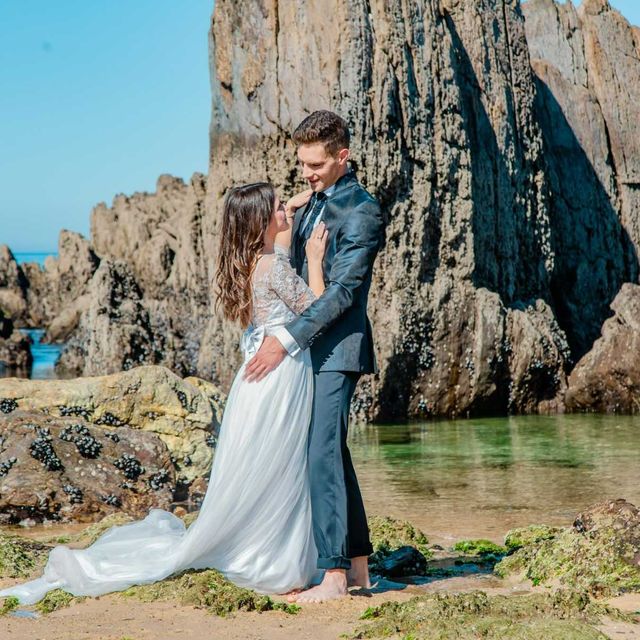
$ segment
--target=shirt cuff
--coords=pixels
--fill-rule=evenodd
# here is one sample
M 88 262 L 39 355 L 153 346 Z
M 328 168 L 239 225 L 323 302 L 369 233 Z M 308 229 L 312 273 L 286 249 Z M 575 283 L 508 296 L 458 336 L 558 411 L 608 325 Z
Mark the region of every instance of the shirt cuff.
M 273 334 L 292 357 L 296 356 L 300 352 L 300 348 L 298 344 L 285 327 L 280 327 L 274 331 Z

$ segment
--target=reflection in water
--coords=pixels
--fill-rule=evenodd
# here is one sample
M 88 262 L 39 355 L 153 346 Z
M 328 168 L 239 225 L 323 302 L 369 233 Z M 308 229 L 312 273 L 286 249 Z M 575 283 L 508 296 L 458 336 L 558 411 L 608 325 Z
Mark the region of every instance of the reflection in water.
M 368 512 L 411 520 L 434 539 L 444 541 L 469 537 L 486 537 L 499 541 L 508 529 L 533 523 L 570 524 L 578 511 L 596 502 L 620 496 L 640 505 L 640 417 L 588 415 L 536 416 L 448 421 L 396 426 L 369 426 L 354 429 L 350 441 Z

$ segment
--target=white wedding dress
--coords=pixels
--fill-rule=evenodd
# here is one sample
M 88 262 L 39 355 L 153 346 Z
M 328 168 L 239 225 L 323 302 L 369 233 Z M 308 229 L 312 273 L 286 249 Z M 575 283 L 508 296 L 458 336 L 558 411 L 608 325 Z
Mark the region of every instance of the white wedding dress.
M 289 265 L 288 258 L 280 252 L 260 258 L 253 277 L 253 323 L 243 336 L 241 346 L 246 356 L 230 390 L 221 426 L 218 444 L 207 491 L 197 520 L 187 529 L 181 519 L 165 510 L 152 509 L 143 520 L 111 528 L 86 549 L 75 550 L 59 545 L 51 551 L 43 574 L 40 578 L 2 590 L 0 597 L 17 596 L 22 604 L 37 603 L 49 590 L 60 588 L 75 595 L 94 596 L 125 589 L 132 585 L 155 582 L 185 569 L 216 568 L 235 584 L 264 593 L 281 593 L 308 585 L 316 571 L 317 553 L 312 534 L 311 511 L 306 465 L 308 431 L 313 401 L 313 375 L 308 350 L 287 358 L 260 382 L 243 381 L 244 365 L 255 354 L 263 338 L 304 310 L 316 297 Z

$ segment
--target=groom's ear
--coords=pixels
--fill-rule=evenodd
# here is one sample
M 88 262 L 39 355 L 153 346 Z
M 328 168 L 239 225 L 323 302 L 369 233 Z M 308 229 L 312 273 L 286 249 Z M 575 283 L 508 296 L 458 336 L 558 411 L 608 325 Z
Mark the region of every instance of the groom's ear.
M 350 152 L 348 148 L 344 148 L 339 151 L 337 157 L 340 165 L 344 164 L 348 161 L 350 154 Z

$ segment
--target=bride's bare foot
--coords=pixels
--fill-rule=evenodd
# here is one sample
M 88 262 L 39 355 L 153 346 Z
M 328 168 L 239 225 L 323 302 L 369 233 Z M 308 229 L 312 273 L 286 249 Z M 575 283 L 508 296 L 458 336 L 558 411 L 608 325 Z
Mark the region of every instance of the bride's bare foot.
M 295 602 L 296 600 L 296 596 L 302 592 L 304 590 L 301 588 L 297 588 L 289 591 L 282 595 L 286 596 L 288 602 Z
M 360 587 L 368 589 L 371 587 L 368 565 L 368 560 L 367 556 L 359 556 L 351 559 L 351 567 L 347 573 L 347 579 L 348 587 Z
M 347 580 L 346 571 L 342 569 L 333 569 L 326 571 L 322 582 L 318 585 L 302 592 L 296 596 L 290 596 L 289 600 L 299 603 L 319 603 L 331 600 L 338 599 L 347 595 Z

